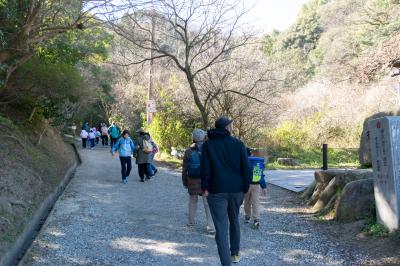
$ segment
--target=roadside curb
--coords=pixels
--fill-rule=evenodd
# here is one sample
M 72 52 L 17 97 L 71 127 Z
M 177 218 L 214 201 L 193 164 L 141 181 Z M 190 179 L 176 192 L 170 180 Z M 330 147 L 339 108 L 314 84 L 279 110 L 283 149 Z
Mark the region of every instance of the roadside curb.
M 76 159 L 75 163 L 69 168 L 60 184 L 57 187 L 41 204 L 30 222 L 26 226 L 24 230 L 15 243 L 14 247 L 8 251 L 0 261 L 0 266 L 18 265 L 23 259 L 25 255 L 30 248 L 33 242 L 39 233 L 42 227 L 45 223 L 55 204 L 66 188 L 74 176 L 76 168 L 82 163 L 81 158 L 78 152 L 75 144 L 71 144 L 74 150 L 75 155 Z

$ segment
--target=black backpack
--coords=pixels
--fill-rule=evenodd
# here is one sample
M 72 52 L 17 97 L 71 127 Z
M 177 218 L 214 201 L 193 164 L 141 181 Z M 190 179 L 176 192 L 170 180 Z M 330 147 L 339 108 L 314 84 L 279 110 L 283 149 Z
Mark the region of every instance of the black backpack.
M 199 179 L 201 178 L 200 169 L 201 155 L 201 151 L 198 149 L 193 149 L 190 157 L 189 160 L 187 168 L 188 177 L 192 179 Z

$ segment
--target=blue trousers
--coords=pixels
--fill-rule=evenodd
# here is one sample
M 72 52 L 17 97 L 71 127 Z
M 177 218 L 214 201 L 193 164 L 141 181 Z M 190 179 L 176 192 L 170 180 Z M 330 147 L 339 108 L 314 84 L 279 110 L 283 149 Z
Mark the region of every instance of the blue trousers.
M 148 165 L 148 172 L 150 176 L 154 176 L 157 170 L 158 169 L 154 166 L 155 165 L 151 163 L 149 164 Z
M 120 159 L 121 166 L 121 170 L 122 180 L 125 180 L 129 175 L 132 168 L 132 164 L 131 157 L 119 157 Z
M 90 146 L 92 149 L 95 145 L 95 139 L 89 139 Z

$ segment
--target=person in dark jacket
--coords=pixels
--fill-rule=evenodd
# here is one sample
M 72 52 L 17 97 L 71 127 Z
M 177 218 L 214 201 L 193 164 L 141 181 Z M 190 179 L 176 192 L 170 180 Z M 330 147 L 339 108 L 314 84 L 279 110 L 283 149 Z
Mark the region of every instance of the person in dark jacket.
M 193 144 L 185 151 L 183 160 L 182 171 L 182 182 L 184 187 L 187 188 L 189 194 L 188 215 L 188 227 L 194 226 L 195 222 L 195 218 L 197 207 L 198 197 L 201 196 L 203 200 L 206 217 L 206 231 L 209 233 L 214 233 L 215 231 L 214 227 L 211 220 L 211 216 L 207 200 L 205 196 L 202 196 L 202 190 L 201 182 L 200 169 L 200 162 L 202 147 L 204 143 L 206 135 L 206 132 L 200 129 L 195 129 L 192 134 Z
M 243 202 L 244 195 L 249 189 L 252 174 L 250 164 L 244 143 L 238 139 L 231 136 L 232 128 L 232 121 L 226 117 L 221 117 L 216 120 L 214 129 L 208 131 L 208 140 L 203 146 L 201 161 L 201 173 L 203 194 L 208 197 L 208 201 L 216 232 L 215 237 L 222 266 L 227 266 L 240 261 L 239 251 L 240 249 L 240 236 L 239 213 L 240 207 Z M 228 229 L 229 231 L 229 241 L 228 238 Z

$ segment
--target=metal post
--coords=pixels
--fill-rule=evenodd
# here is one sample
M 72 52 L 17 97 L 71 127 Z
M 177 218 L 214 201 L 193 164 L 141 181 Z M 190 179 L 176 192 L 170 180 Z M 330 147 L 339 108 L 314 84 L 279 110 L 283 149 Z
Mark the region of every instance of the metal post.
M 323 160 L 323 165 L 322 169 L 325 170 L 329 169 L 328 168 L 328 146 L 327 144 L 323 144 L 322 150 Z

